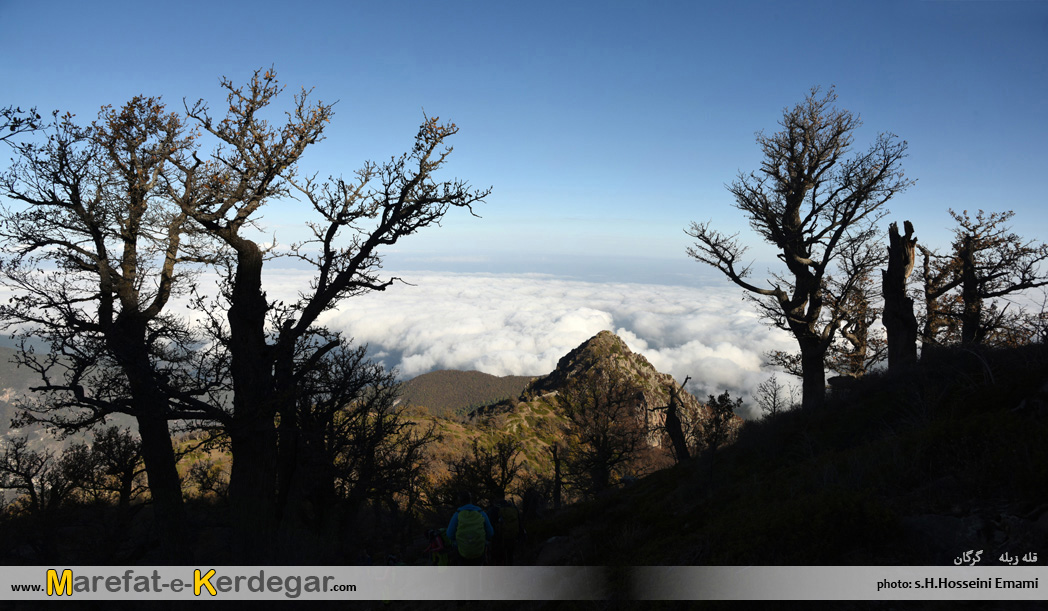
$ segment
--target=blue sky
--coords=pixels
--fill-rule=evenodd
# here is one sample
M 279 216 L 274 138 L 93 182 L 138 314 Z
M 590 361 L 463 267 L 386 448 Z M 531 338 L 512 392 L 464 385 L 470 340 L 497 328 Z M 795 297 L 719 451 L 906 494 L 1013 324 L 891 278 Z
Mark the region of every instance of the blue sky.
M 404 242 L 389 257 L 390 266 L 461 271 L 547 272 L 599 279 L 671 281 L 705 273 L 684 254 L 688 223 L 708 219 L 728 231 L 749 230 L 723 186 L 761 161 L 753 133 L 775 130 L 783 108 L 799 102 L 811 86 L 836 86 L 840 105 L 863 117 L 855 148 L 865 148 L 881 130 L 894 132 L 911 146 L 903 167 L 918 185 L 888 204 L 894 220 L 913 219 L 922 242 L 939 247 L 949 240 L 947 209 L 1015 209 L 1017 228 L 1030 237 L 1047 235 L 1048 119 L 1048 2 L 654 2 L 650 3 L 344 2 L 32 3 L 0 1 L 2 103 L 72 111 L 86 121 L 105 103 L 120 104 L 136 94 L 162 95 L 172 108 L 199 97 L 220 103 L 219 76 L 245 83 L 254 68 L 274 66 L 290 94 L 304 85 L 323 101 L 339 100 L 328 137 L 309 154 L 303 165 L 322 174 L 350 174 L 367 159 L 380 160 L 408 149 L 424 111 L 460 125 L 447 173 L 495 190 L 476 218 L 453 213 L 442 227 Z M 267 210 L 266 222 L 282 241 L 292 239 L 301 216 L 293 202 Z M 769 256 L 753 238 L 756 257 Z
M 70 111 L 88 122 L 103 104 L 119 105 L 138 94 L 162 96 L 173 109 L 202 97 L 222 109 L 221 75 L 244 84 L 255 69 L 274 67 L 290 94 L 312 86 L 314 99 L 339 102 L 326 139 L 306 154 L 304 170 L 349 176 L 368 159 L 382 161 L 409 149 L 424 112 L 460 126 L 445 174 L 494 190 L 475 218 L 455 210 L 441 226 L 411 237 L 385 253 L 387 270 L 407 270 L 415 286 L 368 297 L 332 314 L 329 323 L 370 344 L 374 353 L 409 375 L 444 367 L 530 375 L 547 373 L 563 353 L 603 328 L 614 330 L 661 369 L 707 388 L 744 392 L 770 373 L 761 363 L 762 351 L 792 346 L 788 335 L 763 327 L 739 291 L 716 272 L 686 257 L 689 222 L 710 220 L 722 232 L 741 232 L 758 261 L 773 260 L 732 204 L 724 184 L 760 165 L 755 131 L 775 132 L 784 108 L 800 102 L 812 86 L 836 87 L 839 105 L 862 116 L 854 150 L 864 150 L 880 132 L 892 131 L 910 144 L 903 168 L 918 184 L 889 203 L 891 221 L 913 220 L 921 243 L 944 249 L 950 237 L 948 210 L 1015 210 L 1013 229 L 1031 240 L 1048 237 L 1048 1 L 535 2 L 20 2 L 1 0 L 0 103 Z M 302 236 L 304 205 L 288 200 L 267 207 L 263 224 L 284 244 Z M 292 296 L 306 278 L 277 270 L 267 283 L 269 294 Z

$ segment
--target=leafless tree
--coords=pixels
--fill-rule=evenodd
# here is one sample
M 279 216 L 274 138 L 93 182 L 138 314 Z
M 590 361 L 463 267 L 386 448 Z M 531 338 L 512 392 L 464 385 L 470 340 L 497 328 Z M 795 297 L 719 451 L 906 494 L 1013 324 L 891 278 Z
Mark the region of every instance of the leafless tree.
M 690 459 L 690 455 L 687 438 L 685 434 L 678 402 L 678 392 L 684 389 L 691 376 L 687 376 L 679 389 L 675 386 L 670 387 L 670 401 L 665 408 L 665 419 L 663 427 L 671 441 L 674 457 L 677 462 L 685 461 Z
M 478 504 L 482 499 L 497 500 L 505 497 L 510 487 L 522 472 L 523 462 L 521 458 L 522 446 L 520 442 L 505 434 L 495 434 L 492 444 L 482 444 L 478 438 L 473 438 L 470 450 L 449 465 L 452 476 L 444 485 L 445 495 L 452 496 L 459 490 L 470 490 Z
M 838 327 L 838 338 L 831 344 L 827 354 L 826 366 L 840 375 L 852 378 L 859 378 L 865 375 L 878 363 L 883 361 L 886 356 L 886 344 L 883 334 L 872 328 L 881 314 L 878 286 L 873 279 L 875 269 L 884 263 L 885 259 L 873 241 L 861 243 L 859 250 L 853 251 L 844 250 L 841 254 L 838 275 L 829 276 L 827 280 L 826 301 L 829 310 L 839 313 L 841 320 Z
M 469 209 L 489 194 L 490 190 L 473 190 L 461 180 L 437 182 L 433 176 L 445 163 L 451 151 L 445 141 L 459 129 L 426 116 L 410 152 L 382 164 L 367 162 L 352 182 L 336 177 L 324 182 L 299 174 L 298 163 L 306 148 L 321 139 L 334 108 L 329 104 L 308 102 L 308 91 L 298 94 L 285 126 L 277 127 L 262 121 L 263 111 L 281 91 L 273 71 L 256 71 L 249 84 L 239 87 L 224 79 L 228 108 L 224 119 L 214 119 L 203 101 L 187 107 L 187 115 L 221 144 L 206 164 L 210 179 L 201 185 L 201 199 L 184 203 L 182 211 L 228 247 L 228 280 L 222 294 L 228 326 L 215 325 L 217 340 L 228 352 L 233 395 L 232 418 L 228 429 L 234 454 L 229 495 L 237 518 L 236 555 L 257 558 L 277 526 L 280 469 L 289 470 L 296 460 L 289 443 L 279 452 L 277 418 L 293 418 L 301 380 L 331 351 L 340 346 L 337 337 L 313 348 L 310 355 L 302 357 L 303 343 L 312 341 L 318 316 L 349 296 L 388 288 L 398 279 L 381 277 L 381 250 L 424 228 L 438 224 L 452 207 Z M 259 219 L 264 204 L 294 194 L 308 201 L 319 220 L 310 223 L 314 238 L 293 246 L 288 254 L 313 268 L 313 279 L 294 304 L 269 302 L 263 289 L 262 272 L 268 252 L 245 231 Z
M 991 340 L 995 343 L 1015 343 L 1013 324 L 1009 324 L 1009 304 L 999 307 L 987 301 L 1005 298 L 1029 289 L 1048 285 L 1048 271 L 1039 268 L 1048 258 L 1048 245 L 1024 239 L 1010 230 L 1005 224 L 1015 215 L 1013 211 L 985 214 L 981 209 L 973 220 L 966 211 L 959 213 L 950 210 L 950 214 L 958 224 L 952 246 L 959 266 L 962 310 L 960 316 L 962 345 L 983 344 Z M 1022 312 L 1011 312 L 1021 321 L 1026 319 Z
M 908 221 L 904 221 L 905 235 L 900 235 L 897 224 L 893 222 L 889 228 L 888 262 L 886 270 L 882 270 L 882 292 L 884 300 L 883 321 L 887 334 L 888 366 L 890 370 L 909 366 L 917 361 L 917 337 L 918 325 L 914 310 L 914 300 L 908 295 L 906 284 L 915 264 L 915 251 L 917 239 L 913 237 L 913 225 Z
M 416 426 L 407 415 L 407 407 L 397 402 L 399 385 L 394 371 L 388 371 L 366 358 L 366 347 L 351 348 L 342 339 L 339 347 L 326 353 L 301 381 L 296 412 L 282 412 L 293 419 L 294 427 L 281 429 L 281 452 L 291 453 L 295 460 L 281 465 L 292 469 L 281 473 L 281 504 L 286 520 L 296 521 L 295 512 L 306 506 L 316 525 L 324 529 L 333 526 L 334 510 L 354 515 L 366 500 L 380 499 L 389 501 L 413 488 L 422 474 L 424 448 L 436 438 L 435 427 Z M 302 357 L 312 357 L 315 343 L 300 351 Z M 300 520 L 289 525 L 289 530 L 311 526 Z
M 752 267 L 743 260 L 747 248 L 739 244 L 738 234 L 727 235 L 712 228 L 710 223 L 693 223 L 687 233 L 697 241 L 687 250 L 690 256 L 717 269 L 746 291 L 770 322 L 792 333 L 800 346 L 804 407 L 820 407 L 825 401 L 825 356 L 846 313 L 827 305 L 827 278 L 838 268 L 841 252 L 857 252 L 874 237 L 876 224 L 883 215 L 882 205 L 914 182 L 905 178 L 900 165 L 907 147 L 892 134 L 881 134 L 867 152 L 845 159 L 854 132 L 861 123 L 856 115 L 833 106 L 837 96 L 832 89 L 822 98 L 814 87 L 804 102 L 784 111 L 781 131 L 769 137 L 760 132 L 756 139 L 765 156 L 759 171 L 741 175 L 729 187 L 737 208 L 747 215 L 751 226 L 764 240 L 775 246 L 788 274 L 773 274 L 766 287 L 748 280 Z M 839 295 L 847 295 L 859 279 L 839 274 Z
M 24 343 L 19 362 L 42 376 L 37 399 L 23 404 L 25 419 L 43 421 L 63 431 L 78 430 L 102 421 L 111 413 L 126 413 L 136 418 L 163 544 L 172 559 L 180 557 L 184 536 L 181 491 L 167 422 L 171 419 L 220 417 L 220 413 L 195 399 L 179 373 L 194 356 L 192 331 L 180 320 L 164 313 L 171 297 L 185 291 L 192 265 L 206 261 L 197 230 L 166 195 L 178 183 L 187 184 L 177 167 L 186 164 L 195 142 L 179 117 L 166 111 L 158 99 L 137 97 L 118 110 L 106 106 L 89 127 L 78 127 L 68 113 L 48 125 L 45 142 L 15 143 L 16 162 L 3 176 L 0 188 L 18 207 L 0 211 L 0 239 L 3 243 L 0 279 L 15 295 L 0 311 L 1 323 L 26 339 L 41 338 L 51 349 L 41 355 Z
M 151 490 L 169 552 L 184 543 L 181 493 L 170 440 L 169 420 L 218 424 L 228 436 L 233 455 L 229 493 L 235 523 L 234 558 L 257 562 L 272 552 L 286 486 L 297 468 L 299 397 L 327 356 L 344 346 L 337 334 L 323 335 L 315 324 L 319 315 L 349 296 L 387 288 L 398 279 L 381 277 L 381 250 L 441 220 L 452 207 L 472 210 L 491 190 L 474 190 L 460 180 L 439 182 L 433 177 L 451 153 L 445 142 L 458 128 L 426 116 L 409 153 L 385 163 L 366 163 L 353 182 L 334 177 L 325 183 L 299 173 L 300 159 L 309 146 L 320 140 L 333 113 L 332 104 L 310 103 L 306 90 L 298 95 L 282 126 L 261 118 L 281 90 L 272 71 L 259 70 L 243 88 L 223 79 L 228 111 L 213 119 L 205 102 L 185 105 L 186 118 L 166 112 L 158 99 L 137 97 L 120 110 L 106 108 L 90 128 L 77 127 L 69 114 L 56 120 L 46 144 L 16 144 L 18 161 L 2 180 L 5 194 L 23 207 L 2 213 L 0 233 L 7 251 L 1 272 L 17 297 L 0 311 L 3 322 L 52 345 L 51 353 L 40 356 L 26 344 L 22 361 L 42 374 L 44 401 L 26 412 L 57 426 L 82 429 L 117 411 L 136 416 Z M 278 254 L 252 238 L 265 205 L 294 195 L 307 200 L 315 213 L 314 238 L 283 253 L 313 266 L 312 280 L 294 303 L 271 302 L 263 289 L 263 264 Z M 205 297 L 192 274 L 207 265 L 223 274 L 218 298 Z M 196 326 L 166 311 L 171 297 L 184 293 L 205 323 Z M 199 151 L 205 138 L 217 144 L 208 155 Z
M 127 428 L 121 429 L 115 426 L 111 426 L 95 431 L 90 448 L 89 464 L 91 469 L 91 475 L 85 485 L 96 491 L 115 495 L 118 507 L 126 509 L 134 499 L 147 490 L 141 477 L 146 473 L 142 460 L 142 449 L 140 440 Z
M 758 384 L 753 396 L 758 405 L 766 416 L 773 416 L 791 409 L 795 402 L 795 387 L 785 385 L 779 382 L 776 375 L 772 375 L 770 378 Z
M 960 339 L 959 317 L 954 314 L 959 310 L 960 296 L 951 293 L 961 282 L 959 259 L 953 255 L 942 255 L 918 243 L 917 248 L 921 253 L 922 264 L 919 269 L 919 278 L 923 299 L 923 311 L 920 318 L 921 359 L 927 358 L 938 347 L 952 343 L 959 343 Z
M 90 467 L 85 459 L 88 452 L 83 444 L 72 446 L 58 454 L 53 450 L 35 451 L 30 449 L 27 436 L 20 436 L 7 441 L 0 452 L 0 489 L 21 491 L 26 499 L 26 511 L 36 514 L 52 511 L 72 499 L 76 490 L 88 476 Z

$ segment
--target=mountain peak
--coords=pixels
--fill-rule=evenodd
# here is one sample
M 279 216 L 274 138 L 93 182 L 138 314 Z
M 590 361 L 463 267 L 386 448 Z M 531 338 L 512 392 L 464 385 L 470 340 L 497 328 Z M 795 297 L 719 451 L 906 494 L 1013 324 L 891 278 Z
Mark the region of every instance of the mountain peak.
M 649 439 L 650 445 L 660 445 L 660 435 L 655 431 L 665 417 L 665 411 L 661 409 L 668 405 L 678 385 L 671 375 L 659 372 L 643 355 L 632 352 L 623 340 L 612 332 L 604 330 L 584 342 L 560 359 L 555 370 L 546 376 L 536 380 L 529 385 L 522 396 L 525 401 L 552 394 L 558 394 L 594 376 L 623 381 L 637 390 L 637 403 L 634 409 L 637 417 L 651 432 Z M 678 390 L 677 403 L 681 411 L 696 414 L 706 414 L 707 410 L 697 399 L 685 390 Z
M 547 384 L 553 384 L 557 386 L 566 381 L 594 368 L 604 368 L 615 362 L 635 357 L 649 367 L 651 366 L 643 356 L 634 354 L 622 339 L 608 330 L 603 330 L 573 349 L 559 360 L 556 368 L 546 379 Z

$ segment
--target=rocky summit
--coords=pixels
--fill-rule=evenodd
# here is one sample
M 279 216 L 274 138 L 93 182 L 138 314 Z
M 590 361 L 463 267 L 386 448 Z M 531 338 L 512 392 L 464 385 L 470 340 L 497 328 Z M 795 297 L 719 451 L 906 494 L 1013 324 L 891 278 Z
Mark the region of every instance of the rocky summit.
M 709 408 L 680 386 L 671 375 L 657 371 L 643 355 L 632 352 L 623 340 L 612 332 L 605 330 L 587 340 L 560 359 L 554 371 L 531 382 L 525 389 L 517 402 L 503 402 L 499 407 L 505 409 L 513 405 L 541 402 L 557 406 L 558 398 L 570 389 L 599 380 L 604 384 L 619 384 L 629 389 L 634 401 L 633 412 L 648 432 L 648 443 L 652 446 L 662 446 L 665 442 L 665 435 L 660 429 L 665 422 L 666 410 L 676 391 L 676 406 L 689 437 L 708 418 Z M 736 430 L 743 420 L 737 416 L 730 427 Z

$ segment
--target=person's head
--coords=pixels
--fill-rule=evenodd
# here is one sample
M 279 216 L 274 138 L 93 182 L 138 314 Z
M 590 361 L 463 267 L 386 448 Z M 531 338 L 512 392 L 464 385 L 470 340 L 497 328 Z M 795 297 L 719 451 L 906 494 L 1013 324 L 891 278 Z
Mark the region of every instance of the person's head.
M 457 498 L 459 506 L 460 505 L 472 504 L 472 497 L 471 493 L 467 490 L 459 490 Z

